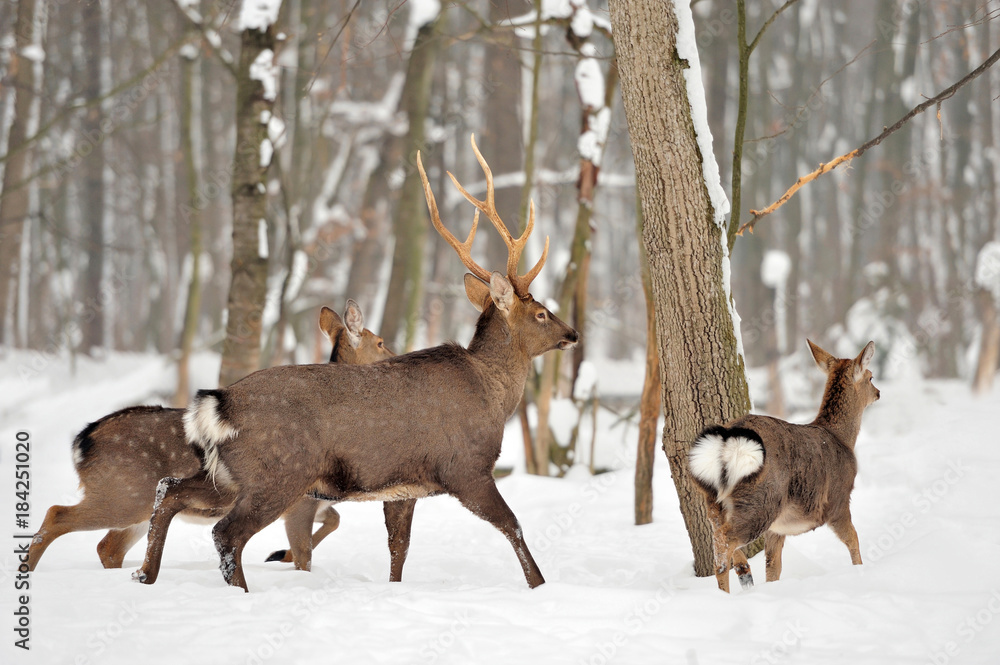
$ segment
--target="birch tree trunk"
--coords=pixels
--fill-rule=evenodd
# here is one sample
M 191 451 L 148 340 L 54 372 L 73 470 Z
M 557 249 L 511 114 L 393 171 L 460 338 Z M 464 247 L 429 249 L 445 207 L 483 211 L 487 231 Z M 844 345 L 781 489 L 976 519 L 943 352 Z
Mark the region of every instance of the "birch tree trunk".
M 276 84 L 268 90 L 260 79 L 278 75 L 273 63 L 274 32 L 272 24 L 263 30 L 248 28 L 242 32 L 240 57 L 237 72 L 236 124 L 237 131 L 236 148 L 233 163 L 232 197 L 233 203 L 233 253 L 231 265 L 232 278 L 228 299 L 228 315 L 219 382 L 221 386 L 227 386 L 259 368 L 262 318 L 265 301 L 268 260 L 262 246 L 266 241 L 266 225 L 261 232 L 261 225 L 265 224 L 267 199 L 265 178 L 268 165 L 261 166 L 261 144 L 267 137 L 267 124 L 261 122 L 262 115 L 269 117 L 273 107 Z M 263 70 L 268 73 L 250 73 L 252 64 L 256 72 Z
M 748 412 L 750 405 L 743 364 L 738 348 L 723 275 L 723 231 L 715 221 L 715 214 L 707 189 L 684 76 L 688 63 L 677 54 L 678 20 L 672 5 L 661 0 L 612 0 L 610 7 L 625 111 L 631 140 L 644 220 L 643 239 L 649 261 L 654 300 L 665 422 L 663 442 L 694 551 L 696 575 L 712 575 L 712 542 L 702 494 L 691 481 L 686 458 L 690 443 L 707 424 L 724 422 Z
M 0 344 L 7 342 L 6 327 L 8 311 L 12 310 L 19 266 L 22 232 L 29 205 L 29 190 L 25 183 L 31 167 L 31 149 L 23 146 L 30 112 L 34 87 L 34 63 L 20 54 L 33 43 L 35 8 L 35 0 L 19 0 L 15 33 L 15 51 L 12 55 L 8 75 L 14 82 L 15 91 L 14 114 L 8 135 L 7 151 L 8 159 L 5 165 L 2 189 L 0 193 Z

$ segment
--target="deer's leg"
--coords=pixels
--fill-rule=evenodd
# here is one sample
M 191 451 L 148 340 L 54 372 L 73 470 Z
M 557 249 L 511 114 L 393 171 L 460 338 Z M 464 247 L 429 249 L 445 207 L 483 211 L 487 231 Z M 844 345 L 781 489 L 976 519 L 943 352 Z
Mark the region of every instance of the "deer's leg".
M 275 552 L 268 557 L 266 561 L 293 561 L 297 570 L 311 571 L 312 537 L 312 527 L 320 501 L 307 497 L 303 497 L 294 504 L 284 513 L 285 529 L 289 542 L 289 549 Z
M 149 524 L 148 520 L 123 528 L 110 530 L 97 546 L 97 551 L 103 565 L 106 569 L 116 569 L 122 567 L 123 560 L 128 550 L 146 534 Z
M 390 570 L 390 582 L 397 582 L 401 581 L 402 570 L 407 556 L 410 539 L 413 512 L 416 503 L 416 499 L 408 499 L 383 503 L 391 563 Z
M 729 537 L 729 527 L 724 518 L 721 507 L 716 501 L 706 498 L 708 518 L 712 527 L 713 548 L 715 572 L 719 589 L 725 592 L 729 593 L 729 570 L 732 566 L 735 553 L 740 544 Z M 746 558 L 741 554 L 742 561 L 745 565 L 745 572 L 739 576 L 742 587 L 753 586 L 752 578 Z
M 156 581 L 160 567 L 163 548 L 170 523 L 175 515 L 186 508 L 203 509 L 207 508 L 224 509 L 230 502 L 230 497 L 221 494 L 203 471 L 191 477 L 183 479 L 170 477 L 162 479 L 157 486 L 156 501 L 149 524 L 147 550 L 143 564 L 132 576 L 134 580 L 146 584 L 152 584 Z
M 498 491 L 491 476 L 464 486 L 459 490 L 451 492 L 464 506 L 476 515 L 492 524 L 505 535 L 517 554 L 529 587 L 534 588 L 544 583 L 544 579 L 526 544 L 518 521 Z
M 290 502 L 272 494 L 264 489 L 264 493 L 242 495 L 237 500 L 233 508 L 213 529 L 214 542 L 220 557 L 220 569 L 227 584 L 248 590 L 242 565 L 242 555 L 244 547 L 251 537 L 278 518 L 288 506 Z M 302 491 L 295 491 L 292 496 L 301 496 Z
M 108 519 L 102 516 L 99 511 L 91 509 L 85 500 L 79 504 L 72 506 L 66 506 L 54 505 L 48 510 L 41 526 L 33 538 L 29 547 L 28 566 L 29 571 L 33 571 L 47 547 L 57 538 L 68 533 L 84 530 L 93 530 L 109 527 Z
M 765 535 L 766 578 L 767 582 L 777 581 L 780 577 L 782 565 L 782 551 L 785 539 L 785 536 L 768 531 Z
M 851 519 L 850 512 L 847 515 L 837 520 L 830 522 L 830 526 L 838 537 L 847 547 L 850 553 L 853 565 L 858 565 L 862 564 L 859 542 L 856 530 Z
M 738 547 L 732 551 L 733 566 L 743 589 L 750 588 L 754 586 L 753 580 L 749 563 L 743 551 Z
M 315 516 L 315 521 L 321 521 L 321 526 L 312 535 L 312 548 L 315 549 L 322 540 L 338 528 L 340 523 L 340 515 L 332 503 L 320 501 Z M 322 514 L 322 520 L 319 519 Z

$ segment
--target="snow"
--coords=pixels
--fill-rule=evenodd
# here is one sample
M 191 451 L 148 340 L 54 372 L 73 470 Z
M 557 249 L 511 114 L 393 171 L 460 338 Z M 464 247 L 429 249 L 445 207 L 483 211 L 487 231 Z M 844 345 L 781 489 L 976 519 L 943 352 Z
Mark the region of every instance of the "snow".
M 20 51 L 21 58 L 22 57 L 33 62 L 44 62 L 45 58 L 45 51 L 39 44 L 29 44 Z
M 269 138 L 264 138 L 261 143 L 260 150 L 260 157 L 259 162 L 261 167 L 265 168 L 270 165 L 274 150 L 274 147 Z
M 977 256 L 974 280 L 977 285 L 991 293 L 995 300 L 1000 304 L 1000 242 L 990 241 L 983 246 Z
M 406 50 L 412 49 L 414 43 L 418 32 L 422 27 L 434 21 L 440 13 L 441 9 L 441 5 L 439 0 L 408 0 L 407 4 L 410 9 L 408 17 L 405 39 Z
M 791 260 L 787 253 L 780 250 L 768 250 L 764 256 L 761 267 L 761 279 L 764 284 L 770 288 L 782 288 L 786 282 L 791 270 Z
M 720 172 L 713 149 L 713 139 L 709 126 L 707 112 L 707 100 L 702 77 L 693 18 L 689 3 L 683 0 L 673 0 L 674 9 L 679 23 L 676 48 L 678 57 L 688 62 L 688 68 L 684 69 L 688 98 L 702 159 L 703 175 L 715 213 L 716 224 L 725 232 L 726 226 L 725 216 L 730 210 L 730 203 L 721 184 Z
M 250 29 L 255 29 L 263 32 L 276 22 L 281 5 L 281 0 L 243 0 L 243 2 L 237 23 L 237 28 L 240 32 Z
M 341 662 L 512 663 L 787 663 L 879 665 L 886 663 L 994 663 L 1000 648 L 1000 570 L 991 564 L 1000 553 L 1000 489 L 994 480 L 1000 459 L 995 437 L 996 394 L 978 399 L 960 382 L 885 382 L 875 377 L 883 399 L 867 411 L 857 447 L 860 471 L 851 504 L 865 565 L 852 566 L 846 549 L 827 528 L 786 539 L 782 580 L 765 584 L 763 554 L 750 561 L 758 585 L 748 592 L 719 593 L 713 579 L 692 576 L 691 553 L 664 455 L 656 455 L 653 525 L 632 526 L 634 425 L 624 440 L 602 426 L 597 445 L 613 455 L 615 471 L 593 476 L 578 466 L 564 479 L 531 477 L 518 472 L 498 482 L 548 583 L 529 591 L 511 547 L 499 533 L 446 496 L 419 500 L 403 582 L 390 584 L 382 509 L 378 503 L 341 504 L 342 526 L 315 551 L 312 573 L 295 571 L 290 564 L 263 563 L 264 556 L 286 544 L 282 523 L 273 523 L 250 541 L 243 556 L 251 593 L 226 587 L 208 526 L 176 520 L 171 527 L 159 580 L 150 587 L 130 581 L 144 554 L 144 539 L 130 551 L 121 570 L 102 570 L 94 549 L 104 531 L 71 533 L 54 542 L 30 579 L 31 657 L 12 647 L 15 560 L 11 539 L 4 560 L 2 603 L 9 629 L 0 654 L 3 663 L 133 665 L 183 662 L 233 664 L 317 662 L 317 653 Z M 161 356 L 110 353 L 100 362 L 81 356 L 75 375 L 66 357 L 7 350 L 0 363 L 0 439 L 12 443 L 17 430 L 29 431 L 32 443 L 32 527 L 37 528 L 48 506 L 78 501 L 70 441 L 86 423 L 130 403 L 161 402 L 174 383 L 173 364 Z M 215 385 L 218 357 L 200 354 L 191 362 L 196 387 Z M 4 453 L 0 473 L 4 515 L 13 515 L 13 456 Z M 820 397 L 813 391 L 810 410 L 796 421 L 810 420 Z M 507 437 L 504 452 L 518 454 L 519 441 Z M 643 375 L 639 358 L 632 375 Z
M 262 259 L 267 259 L 269 256 L 268 235 L 267 230 L 267 223 L 265 219 L 260 219 L 258 225 L 258 256 Z
M 596 48 L 591 44 L 587 43 L 582 45 L 580 49 L 581 58 L 578 62 L 575 69 L 575 81 L 581 104 L 584 108 L 589 107 L 595 110 L 603 108 L 605 99 L 605 81 L 599 65 L 596 59 L 597 53 Z
M 252 80 L 257 80 L 262 83 L 264 90 L 263 96 L 267 100 L 274 101 L 277 93 L 277 77 L 279 72 L 277 67 L 274 62 L 274 52 L 270 49 L 264 49 L 258 55 L 250 66 L 249 71 L 249 75 Z

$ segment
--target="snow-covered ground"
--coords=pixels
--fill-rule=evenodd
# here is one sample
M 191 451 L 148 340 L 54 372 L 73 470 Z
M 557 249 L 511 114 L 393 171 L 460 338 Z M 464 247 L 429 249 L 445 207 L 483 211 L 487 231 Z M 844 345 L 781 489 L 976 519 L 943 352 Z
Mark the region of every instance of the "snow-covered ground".
M 445 496 L 419 501 L 403 583 L 390 584 L 381 504 L 344 504 L 341 527 L 315 551 L 313 573 L 295 572 L 289 564 L 262 563 L 268 553 L 286 544 L 281 523 L 273 524 L 249 542 L 244 558 L 250 594 L 224 586 L 207 526 L 174 521 L 158 583 L 147 587 L 130 581 L 144 554 L 144 540 L 134 547 L 121 570 L 102 570 L 94 549 L 104 532 L 70 534 L 54 542 L 30 580 L 31 652 L 14 648 L 17 598 L 14 528 L 14 441 L 17 430 L 30 431 L 32 446 L 31 527 L 36 529 L 50 504 L 78 501 L 69 441 L 86 423 L 124 405 L 160 400 L 172 384 L 172 371 L 160 357 L 114 354 L 101 362 L 81 358 L 73 375 L 66 361 L 14 353 L 0 359 L 0 515 L 7 523 L 0 588 L 2 663 L 371 663 L 838 663 L 1000 663 L 1000 442 L 994 422 L 1000 411 L 1000 392 L 977 400 L 956 382 L 877 383 L 883 399 L 868 410 L 857 448 L 861 468 L 852 506 L 866 565 L 853 568 L 846 548 L 825 528 L 786 541 L 782 581 L 764 584 L 763 555 L 751 561 L 758 586 L 727 597 L 716 589 L 714 578 L 694 578 L 691 553 L 665 460 L 660 455 L 655 476 L 655 524 L 632 526 L 632 455 L 636 430 L 603 417 L 599 425 L 602 464 L 621 469 L 594 477 L 580 468 L 565 479 L 532 478 L 517 471 L 498 486 L 518 517 L 548 584 L 528 590 L 513 551 L 500 534 Z M 195 383 L 212 384 L 218 360 L 201 357 Z M 503 459 L 518 466 L 520 441 L 512 426 Z

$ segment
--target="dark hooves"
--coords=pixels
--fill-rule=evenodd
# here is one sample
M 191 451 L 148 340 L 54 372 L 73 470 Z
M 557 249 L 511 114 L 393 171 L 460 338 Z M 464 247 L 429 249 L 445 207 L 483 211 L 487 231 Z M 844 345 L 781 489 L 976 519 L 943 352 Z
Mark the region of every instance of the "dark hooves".
M 266 558 L 265 562 L 283 561 L 287 553 L 287 550 L 279 550 L 272 553 Z
M 748 572 L 749 573 L 742 574 L 738 576 L 740 584 L 743 589 L 748 589 L 753 588 L 754 584 L 752 574 Z

